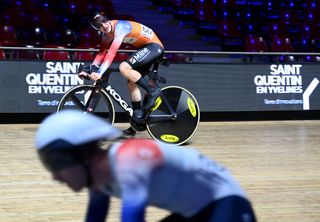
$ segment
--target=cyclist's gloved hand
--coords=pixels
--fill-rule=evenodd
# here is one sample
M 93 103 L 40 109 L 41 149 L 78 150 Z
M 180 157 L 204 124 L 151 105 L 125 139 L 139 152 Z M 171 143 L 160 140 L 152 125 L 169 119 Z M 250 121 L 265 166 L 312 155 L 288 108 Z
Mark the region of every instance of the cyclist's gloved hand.
M 89 79 L 96 81 L 100 79 L 101 77 L 101 75 L 100 74 L 96 72 L 92 72 L 89 77 L 91 78 Z
M 98 66 L 92 64 L 91 66 L 90 64 L 90 72 L 89 70 L 90 73 L 94 72 L 98 72 L 99 68 Z
M 99 67 L 95 65 L 90 65 L 90 79 L 96 81 L 100 79 L 101 77 L 102 76 L 98 73 Z
M 83 79 L 83 78 L 85 79 L 97 81 L 99 78 L 100 80 L 100 76 L 97 72 L 99 69 L 99 67 L 95 65 L 86 66 L 80 65 L 79 67 L 78 74 L 79 78 Z
M 85 79 L 90 80 L 90 74 L 83 71 L 82 70 L 79 74 L 78 72 L 78 77 L 82 79 Z
M 90 66 L 85 66 L 82 64 L 80 64 L 78 68 L 77 73 L 78 77 L 82 79 L 84 78 L 90 80 L 89 75 Z

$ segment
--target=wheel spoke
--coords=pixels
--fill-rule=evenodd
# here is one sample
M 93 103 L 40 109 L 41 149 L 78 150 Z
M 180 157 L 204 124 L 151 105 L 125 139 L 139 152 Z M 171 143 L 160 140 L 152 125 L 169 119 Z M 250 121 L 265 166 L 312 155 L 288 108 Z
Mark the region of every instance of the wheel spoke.
M 82 110 L 85 111 L 86 109 L 86 108 L 78 98 L 74 95 L 74 94 L 70 96 L 71 100 Z

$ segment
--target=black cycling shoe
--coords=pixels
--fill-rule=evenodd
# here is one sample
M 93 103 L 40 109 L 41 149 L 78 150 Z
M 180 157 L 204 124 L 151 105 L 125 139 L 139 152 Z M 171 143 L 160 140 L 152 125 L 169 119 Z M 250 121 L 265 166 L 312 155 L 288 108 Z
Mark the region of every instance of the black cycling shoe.
M 144 104 L 144 109 L 148 111 L 152 109 L 151 108 L 155 105 L 156 100 L 161 94 L 161 90 L 159 89 L 154 89 L 154 91 L 152 91 L 152 92 L 148 94 L 148 99 L 145 105 Z
M 129 128 L 122 131 L 122 134 L 125 136 L 135 136 L 136 132 L 132 127 L 129 127 Z

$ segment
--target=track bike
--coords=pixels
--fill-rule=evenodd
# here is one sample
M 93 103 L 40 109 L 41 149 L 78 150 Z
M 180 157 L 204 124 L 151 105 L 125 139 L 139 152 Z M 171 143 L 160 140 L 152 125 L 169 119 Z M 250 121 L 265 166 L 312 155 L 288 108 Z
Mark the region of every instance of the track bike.
M 102 76 L 101 79 L 92 84 L 84 84 L 73 87 L 66 92 L 61 99 L 56 112 L 67 109 L 78 109 L 84 112 L 92 112 L 104 118 L 112 124 L 114 124 L 115 116 L 114 102 L 118 104 L 130 118 L 130 123 L 133 128 L 138 131 L 142 131 L 147 130 L 150 136 L 155 139 L 162 142 L 178 145 L 183 144 L 190 140 L 196 131 L 200 120 L 200 111 L 198 103 L 196 99 L 191 92 L 180 86 L 166 86 L 161 89 L 161 95 L 157 98 L 154 106 L 146 115 L 140 116 L 135 113 L 132 108 L 112 86 L 109 82 L 109 78 L 112 72 L 117 70 L 109 68 Z M 166 79 L 162 76 L 158 75 L 159 64 L 169 66 L 168 61 L 164 56 L 154 62 L 150 70 L 143 74 L 149 77 L 149 82 L 160 88 L 158 84 L 166 84 Z M 87 67 L 80 65 L 78 73 L 82 70 L 91 73 L 91 66 Z

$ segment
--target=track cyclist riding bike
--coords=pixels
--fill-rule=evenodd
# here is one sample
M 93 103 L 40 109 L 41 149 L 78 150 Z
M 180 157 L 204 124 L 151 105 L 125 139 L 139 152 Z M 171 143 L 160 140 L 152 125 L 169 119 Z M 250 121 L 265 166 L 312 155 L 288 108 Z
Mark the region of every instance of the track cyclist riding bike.
M 142 24 L 136 22 L 123 20 L 109 20 L 104 14 L 96 14 L 93 19 L 89 22 L 93 28 L 100 31 L 105 34 L 103 40 L 99 53 L 96 56 L 92 64 L 95 70 L 91 73 L 87 73 L 83 71 L 79 73 L 79 78 L 89 78 L 92 80 L 96 81 L 100 79 L 102 74 L 107 70 L 112 63 L 117 52 L 122 43 L 128 43 L 139 49 L 126 60 L 120 63 L 119 68 L 120 72 L 128 81 L 128 87 L 131 101 L 134 110 L 137 110 L 141 108 L 141 93 L 138 86 L 144 89 L 149 95 L 147 100 L 143 107 L 143 111 L 147 112 L 154 106 L 156 99 L 161 93 L 160 89 L 156 88 L 149 84 L 142 74 L 143 70 L 148 70 L 154 61 L 163 55 L 164 49 L 163 45 L 153 30 Z M 124 134 L 134 136 L 136 131 L 131 127 L 123 131 Z M 107 50 L 107 46 L 110 41 L 113 41 L 108 51 Z
M 90 113 L 84 114 L 80 111 L 72 110 L 65 110 L 56 114 L 52 114 L 43 121 L 36 134 L 36 145 L 40 159 L 46 168 L 51 172 L 54 179 L 67 184 L 73 190 L 78 192 L 87 187 L 91 193 L 87 210 L 86 221 L 104 222 L 107 214 L 111 195 L 122 199 L 121 222 L 145 222 L 144 217 L 147 206 L 152 205 L 166 210 L 172 213 L 160 222 L 256 222 L 253 210 L 247 196 L 228 170 L 203 155 L 193 148 L 183 149 L 177 146 L 167 144 L 148 139 L 129 139 L 116 141 L 106 149 L 101 146 L 101 139 L 111 140 L 117 138 L 121 133 L 104 120 Z

